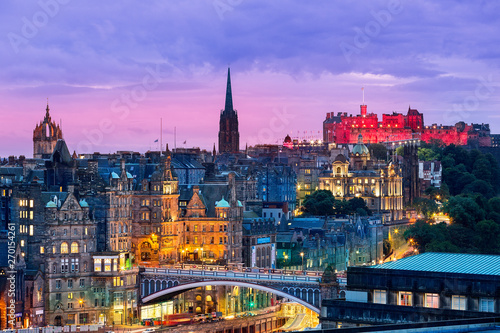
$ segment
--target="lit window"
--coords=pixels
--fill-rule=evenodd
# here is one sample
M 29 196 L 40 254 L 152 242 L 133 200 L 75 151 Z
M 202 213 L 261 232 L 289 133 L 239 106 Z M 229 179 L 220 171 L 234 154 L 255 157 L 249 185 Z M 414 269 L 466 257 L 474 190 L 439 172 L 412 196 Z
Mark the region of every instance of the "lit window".
M 72 242 L 71 247 L 71 253 L 78 253 L 79 251 L 79 247 L 77 242 Z
M 104 271 L 106 272 L 110 272 L 111 270 L 111 259 L 104 259 L 104 264 L 105 266 Z
M 25 245 L 25 241 L 24 240 L 20 240 L 22 241 L 20 242 L 22 247 L 26 246 Z
M 29 207 L 32 208 L 34 207 L 34 201 L 32 198 L 29 202 Z
M 30 220 L 33 220 L 34 216 L 34 212 L 32 211 L 30 211 L 29 214 L 30 214 L 29 217 Z
M 101 266 L 101 259 L 94 259 L 94 271 L 96 272 L 100 272 L 102 267 Z
M 460 295 L 453 295 L 452 298 L 452 309 L 455 310 L 467 310 L 466 301 L 466 296 Z
M 40 253 L 42 254 L 46 253 L 45 252 L 44 246 L 40 246 Z
M 410 292 L 399 292 L 399 300 L 398 305 L 407 306 L 412 306 L 412 293 Z
M 68 252 L 68 244 L 65 242 L 64 241 L 61 245 L 61 253 L 63 254 L 67 254 Z
M 33 236 L 34 232 L 34 228 L 33 225 L 30 225 L 29 228 L 29 235 L 32 236 Z
M 425 296 L 425 307 L 430 308 L 439 308 L 439 296 L 438 294 L 430 293 L 426 293 Z
M 373 299 L 373 303 L 380 304 L 386 304 L 387 302 L 387 295 L 385 290 L 374 290 Z

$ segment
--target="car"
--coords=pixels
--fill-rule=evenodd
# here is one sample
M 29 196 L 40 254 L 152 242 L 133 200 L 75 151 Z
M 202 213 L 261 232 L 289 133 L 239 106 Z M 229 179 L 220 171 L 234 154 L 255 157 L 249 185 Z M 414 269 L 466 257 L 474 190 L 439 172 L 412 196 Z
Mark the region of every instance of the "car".
M 147 328 L 146 330 L 142 331 L 142 333 L 151 333 L 155 332 L 155 329 L 151 328 Z

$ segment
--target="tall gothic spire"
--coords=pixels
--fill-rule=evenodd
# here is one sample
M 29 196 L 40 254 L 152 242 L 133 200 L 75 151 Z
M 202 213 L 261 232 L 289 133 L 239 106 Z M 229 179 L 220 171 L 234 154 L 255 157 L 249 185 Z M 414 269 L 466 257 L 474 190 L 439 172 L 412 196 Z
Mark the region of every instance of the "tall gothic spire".
M 232 93 L 231 87 L 230 72 L 230 68 L 228 68 L 227 84 L 226 93 L 225 106 L 224 113 L 232 113 L 234 112 L 233 108 Z

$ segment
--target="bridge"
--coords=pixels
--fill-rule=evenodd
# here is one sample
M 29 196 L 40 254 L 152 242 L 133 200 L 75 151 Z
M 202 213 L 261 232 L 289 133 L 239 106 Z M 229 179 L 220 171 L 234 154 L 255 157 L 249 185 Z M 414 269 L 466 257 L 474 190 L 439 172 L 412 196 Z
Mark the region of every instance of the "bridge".
M 205 286 L 234 286 L 252 288 L 287 298 L 301 304 L 313 311 L 319 313 L 319 306 L 321 299 L 320 283 L 321 279 L 321 272 L 305 272 L 305 274 L 281 274 L 269 272 L 214 271 L 195 269 L 141 268 L 139 273 L 141 286 L 141 294 L 143 304 L 157 303 L 171 298 L 186 291 Z

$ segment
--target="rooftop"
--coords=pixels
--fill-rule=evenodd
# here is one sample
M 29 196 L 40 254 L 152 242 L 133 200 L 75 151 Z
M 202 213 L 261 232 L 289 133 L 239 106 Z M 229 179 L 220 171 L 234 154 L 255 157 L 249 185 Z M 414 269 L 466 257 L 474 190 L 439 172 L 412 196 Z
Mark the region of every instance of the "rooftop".
M 500 276 L 500 255 L 462 254 L 464 253 L 434 253 L 430 252 L 409 257 L 375 266 L 371 266 L 371 268 L 394 270 L 405 270 L 431 272 L 454 273 L 482 275 L 491 275 Z

